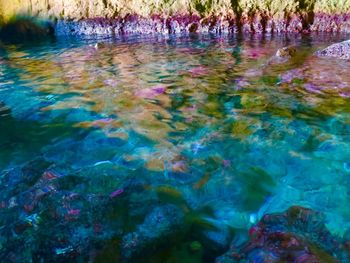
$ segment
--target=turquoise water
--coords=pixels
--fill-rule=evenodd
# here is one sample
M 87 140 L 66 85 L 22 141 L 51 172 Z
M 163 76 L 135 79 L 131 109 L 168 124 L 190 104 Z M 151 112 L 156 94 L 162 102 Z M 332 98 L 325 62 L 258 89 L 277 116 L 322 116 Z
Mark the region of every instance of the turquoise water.
M 212 243 L 227 244 L 237 236 L 226 229 L 233 229 L 242 236 L 266 214 L 282 212 L 294 205 L 305 207 L 324 214 L 326 227 L 336 238 L 348 238 L 350 224 L 350 62 L 313 57 L 314 51 L 345 38 L 340 36 L 255 38 L 247 37 L 190 36 L 165 38 L 128 38 L 121 40 L 89 40 L 64 39 L 46 43 L 0 46 L 0 256 L 6 262 L 134 262 L 132 252 L 150 259 L 145 262 L 186 262 L 175 257 L 187 258 L 189 262 L 210 262 L 226 251 L 211 251 Z M 296 45 L 297 55 L 289 60 L 278 60 L 274 55 L 277 49 L 287 45 Z M 201 254 L 183 252 L 180 247 L 189 243 L 194 251 L 205 248 Z

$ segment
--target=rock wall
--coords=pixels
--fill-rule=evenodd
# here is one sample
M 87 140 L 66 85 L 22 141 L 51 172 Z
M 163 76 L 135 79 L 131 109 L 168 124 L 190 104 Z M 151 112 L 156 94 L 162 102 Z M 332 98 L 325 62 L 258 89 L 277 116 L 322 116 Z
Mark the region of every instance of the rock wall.
M 267 32 L 300 32 L 304 31 L 333 32 L 350 32 L 350 0 L 222 0 L 0 0 L 0 21 L 4 24 L 17 14 L 35 16 L 56 21 L 64 21 L 65 27 L 60 27 L 59 32 L 63 33 L 63 30 L 72 30 L 65 33 L 83 34 L 113 32 L 119 34 L 130 30 L 129 21 L 133 21 L 132 28 L 138 23 L 138 27 L 131 31 L 156 32 L 160 31 L 167 33 L 174 31 L 230 31 Z M 76 21 L 84 21 L 85 28 L 76 29 Z M 103 30 L 94 30 L 102 25 Z

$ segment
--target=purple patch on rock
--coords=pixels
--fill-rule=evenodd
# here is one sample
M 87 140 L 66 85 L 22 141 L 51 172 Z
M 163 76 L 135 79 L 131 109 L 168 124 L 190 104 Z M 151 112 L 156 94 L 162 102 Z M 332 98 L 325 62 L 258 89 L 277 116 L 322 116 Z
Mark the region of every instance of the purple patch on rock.
M 208 72 L 208 68 L 207 68 L 203 66 L 198 66 L 193 68 L 188 71 L 191 75 L 192 77 L 196 77 L 206 75 Z
M 317 93 L 321 93 L 322 88 L 311 83 L 305 83 L 303 86 L 306 90 L 312 92 Z
M 136 92 L 136 96 L 143 98 L 147 98 L 151 99 L 157 96 L 165 93 L 166 89 L 166 87 L 160 85 L 140 90 Z
M 119 196 L 124 193 L 124 189 L 117 189 L 117 190 L 111 193 L 110 196 L 112 198 Z

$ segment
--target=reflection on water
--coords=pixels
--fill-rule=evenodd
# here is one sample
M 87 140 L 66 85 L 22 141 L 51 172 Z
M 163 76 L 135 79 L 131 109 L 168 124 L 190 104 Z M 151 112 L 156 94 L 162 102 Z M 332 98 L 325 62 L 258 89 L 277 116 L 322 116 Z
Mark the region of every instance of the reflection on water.
M 0 69 L 0 255 L 9 262 L 46 262 L 50 260 L 80 262 L 91 260 L 106 262 L 118 262 L 120 254 L 127 260 L 135 254 L 147 255 L 147 242 L 168 252 L 154 254 L 153 262 L 164 262 L 165 257 L 174 260 L 181 255 L 195 262 L 202 262 L 203 258 L 210 260 L 226 251 L 215 251 L 186 254 L 178 244 L 190 244 L 191 249 L 201 250 L 204 242 L 225 226 L 244 233 L 265 214 L 283 211 L 293 205 L 308 207 L 325 214 L 328 229 L 336 236 L 342 237 L 348 232 L 350 225 L 349 189 L 350 159 L 350 66 L 349 62 L 315 58 L 311 53 L 332 41 L 318 38 L 288 39 L 245 39 L 222 37 L 196 36 L 184 38 L 106 41 L 96 47 L 93 41 L 76 40 L 43 44 L 39 46 L 1 46 Z M 297 45 L 297 55 L 288 61 L 277 61 L 274 57 L 276 50 L 287 44 Z M 152 224 L 163 216 L 172 218 L 158 233 Z M 158 237 L 169 237 L 169 247 L 159 245 Z M 232 239 L 234 234 L 223 231 Z

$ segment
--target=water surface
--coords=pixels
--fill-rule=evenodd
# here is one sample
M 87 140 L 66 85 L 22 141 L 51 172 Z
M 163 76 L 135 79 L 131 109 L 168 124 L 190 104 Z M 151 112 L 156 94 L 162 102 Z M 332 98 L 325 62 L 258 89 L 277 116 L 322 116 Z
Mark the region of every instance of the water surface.
M 209 253 L 202 255 L 192 254 L 185 256 L 195 262 L 210 261 L 223 252 L 211 251 L 203 240 L 214 239 L 227 227 L 243 234 L 265 214 L 284 211 L 295 204 L 324 213 L 328 230 L 336 237 L 343 238 L 348 234 L 350 223 L 350 62 L 314 57 L 313 52 L 345 37 L 340 36 L 253 38 L 208 36 L 105 40 L 72 40 L 63 39 L 52 42 L 20 45 L 0 45 L 0 256 L 7 262 L 118 262 L 121 254 L 133 253 L 139 243 L 156 242 L 157 236 L 170 238 L 169 246 L 158 246 L 170 252 L 164 256 L 152 251 L 153 262 L 162 262 L 181 254 L 177 249 L 181 244 L 199 242 Z M 277 48 L 293 44 L 298 48 L 296 57 L 283 61 L 274 58 Z M 176 211 L 160 233 L 153 229 L 152 220 L 161 222 L 164 208 Z M 141 233 L 148 237 L 143 240 L 132 239 L 133 233 Z M 141 255 L 152 257 L 141 249 Z M 158 219 L 151 217 L 161 211 Z

